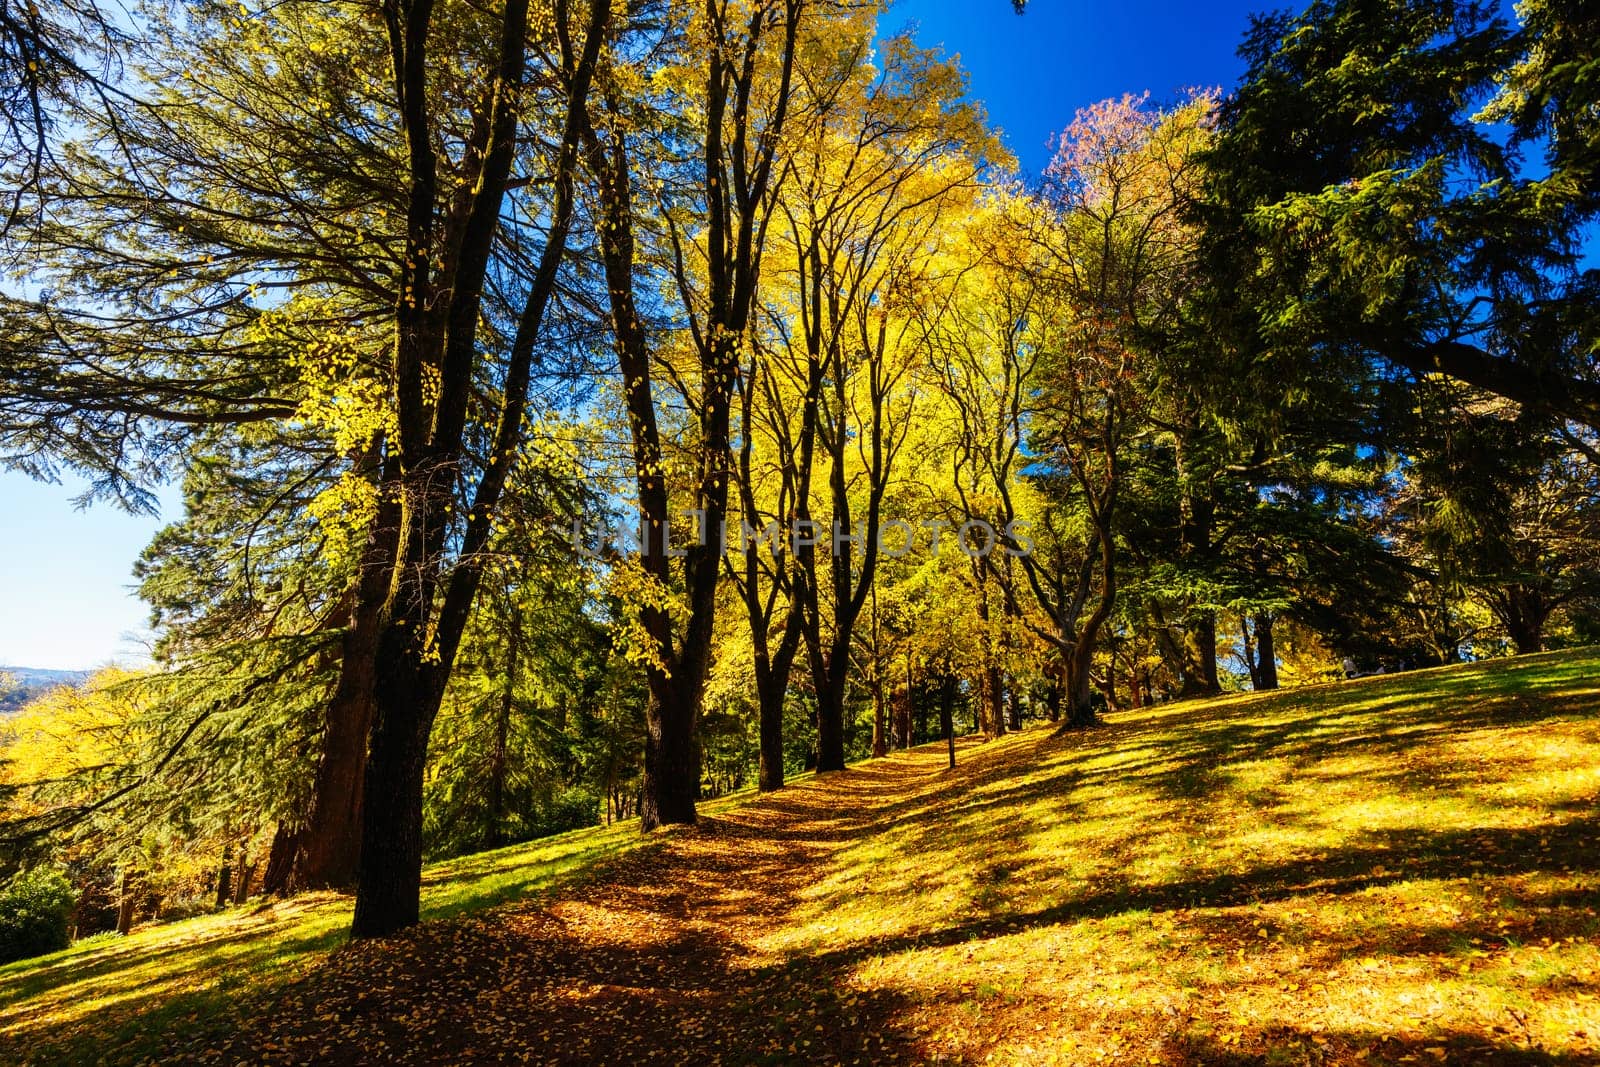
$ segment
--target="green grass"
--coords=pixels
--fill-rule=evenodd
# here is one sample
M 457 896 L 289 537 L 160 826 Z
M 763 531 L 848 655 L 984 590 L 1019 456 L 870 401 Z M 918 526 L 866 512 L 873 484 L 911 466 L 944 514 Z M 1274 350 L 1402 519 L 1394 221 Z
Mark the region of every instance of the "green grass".
M 1600 1057 L 1600 650 L 1586 650 L 1119 713 L 1105 728 L 1055 739 L 1042 727 L 984 745 L 964 744 L 958 772 L 941 771 L 942 750 L 901 754 L 810 786 L 848 826 L 788 913 L 753 947 L 780 967 L 793 965 L 894 1011 L 874 1024 L 913 1038 L 929 1059 L 1002 1063 L 1213 1063 L 1596 1062 Z M 222 1027 L 259 1009 L 343 941 L 348 899 L 322 895 L 159 926 L 0 969 L 0 1062 L 127 1062 L 153 1053 L 164 1031 Z M 584 831 L 428 868 L 424 915 L 444 919 L 557 892 L 637 847 L 676 848 L 674 837 L 642 839 L 632 825 Z M 710 806 L 727 812 L 748 802 L 748 793 Z
M 153 1054 L 163 1033 L 176 1027 L 225 1026 L 235 1013 L 248 1013 L 277 990 L 303 975 L 345 939 L 351 908 L 349 897 L 324 893 L 137 929 L 125 938 L 93 937 L 57 953 L 0 967 L 0 1063 L 24 1057 L 35 1062 L 129 1062 Z M 443 919 L 545 892 L 599 862 L 645 844 L 635 824 L 589 829 L 433 865 L 424 872 L 423 919 Z
M 19 1061 L 42 1063 L 138 1062 L 153 1055 L 168 1032 L 177 1029 L 229 1029 L 233 1018 L 249 1015 L 281 989 L 310 972 L 332 950 L 345 943 L 352 905 L 349 896 L 314 892 L 285 901 L 255 904 L 205 916 L 138 928 L 126 937 L 95 936 L 57 953 L 0 966 L 0 1063 Z M 587 829 L 429 865 L 424 871 L 420 913 L 424 920 L 443 920 L 547 893 L 591 873 L 598 864 L 653 843 L 631 822 Z M 704 806 L 710 813 L 743 803 L 756 794 L 748 788 Z
M 843 979 L 864 988 L 893 989 L 917 1005 L 900 1024 L 925 1035 L 928 1053 L 971 1062 L 1378 1062 L 1437 1061 L 1594 1062 L 1600 1031 L 1599 873 L 1600 869 L 1600 654 L 1587 650 L 1113 715 L 1110 728 L 1043 743 L 1036 731 L 988 746 L 979 773 L 956 793 L 926 792 L 886 811 L 879 830 L 843 850 L 796 920 L 773 936 L 771 949 L 793 957 L 848 957 Z M 992 991 L 1009 992 L 1016 1008 L 995 1006 Z

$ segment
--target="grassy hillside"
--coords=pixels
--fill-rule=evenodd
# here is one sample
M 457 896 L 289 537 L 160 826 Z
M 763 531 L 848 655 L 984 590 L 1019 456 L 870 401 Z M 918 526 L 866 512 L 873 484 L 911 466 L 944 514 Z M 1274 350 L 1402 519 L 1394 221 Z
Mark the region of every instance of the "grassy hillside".
M 1600 651 L 1581 651 L 1117 714 L 1103 730 L 1057 739 L 1044 727 L 988 743 L 964 741 L 954 773 L 931 746 L 800 784 L 770 798 L 719 803 L 700 827 L 641 840 L 631 827 L 589 831 L 430 869 L 425 909 L 436 921 L 403 940 L 337 949 L 348 902 L 319 896 L 136 932 L 0 970 L 0 1062 L 133 1061 L 373 1062 L 474 1062 L 514 1055 L 538 1062 L 736 1062 L 1253 1063 L 1600 1063 Z
M 317 892 L 283 902 L 252 905 L 209 916 L 139 928 L 127 937 L 100 934 L 53 955 L 0 966 L 0 1062 L 136 1062 L 157 1052 L 167 1031 L 251 1015 L 267 997 L 307 974 L 344 940 L 351 913 L 349 897 Z M 434 866 L 424 873 L 423 912 L 426 919 L 441 919 L 532 896 L 580 873 L 597 859 L 646 844 L 634 825 L 584 831 Z

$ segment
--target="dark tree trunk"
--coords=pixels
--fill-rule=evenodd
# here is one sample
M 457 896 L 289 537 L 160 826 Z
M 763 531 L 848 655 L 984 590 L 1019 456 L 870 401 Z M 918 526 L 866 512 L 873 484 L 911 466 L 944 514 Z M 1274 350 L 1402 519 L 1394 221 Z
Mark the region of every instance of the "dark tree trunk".
M 490 849 L 497 848 L 505 843 L 504 822 L 506 805 L 505 801 L 509 723 L 512 704 L 511 688 L 508 684 L 503 695 L 499 714 L 496 721 L 494 746 L 491 759 L 488 789 L 488 825 L 486 829 L 485 844 Z
M 295 859 L 299 846 L 299 834 L 281 821 L 276 828 L 263 875 L 262 891 L 263 895 L 286 896 L 291 890 Z
M 1051 680 L 1046 685 L 1045 697 L 1047 720 L 1052 723 L 1060 722 L 1063 702 L 1063 689 L 1059 680 Z
M 915 698 L 911 659 L 908 653 L 906 660 L 905 700 L 899 714 L 900 726 L 900 748 L 909 750 L 913 744 L 915 709 Z
M 784 762 L 783 729 L 784 706 L 788 688 L 786 671 L 781 685 L 771 670 L 757 672 L 767 676 L 758 678 L 757 684 L 759 708 L 759 756 L 758 789 L 764 793 L 782 788 L 784 782 Z
M 515 608 L 508 606 L 508 641 L 505 674 L 495 727 L 494 744 L 491 759 L 488 787 L 488 824 L 486 834 L 486 846 L 495 849 L 505 843 L 504 823 L 506 811 L 506 788 L 508 769 L 508 747 L 510 724 L 515 705 L 515 693 L 519 648 L 520 627 L 515 617 Z
M 978 594 L 976 603 L 979 622 L 983 637 L 983 652 L 984 664 L 981 672 L 980 719 L 979 730 L 988 736 L 995 737 L 1003 735 L 1006 729 L 1003 679 L 997 657 L 994 636 L 991 629 L 991 608 L 989 602 L 988 564 L 983 560 L 974 558 L 972 565 Z
M 770 597 L 762 597 L 763 570 L 760 541 L 753 536 L 744 549 L 744 574 L 739 590 L 745 605 L 752 641 L 758 704 L 759 757 L 758 789 L 764 793 L 780 789 L 784 783 L 783 723 L 790 678 L 802 636 L 803 620 L 793 578 L 785 579 L 783 571 L 789 564 L 774 555 L 770 582 L 774 588 Z M 817 397 L 814 385 L 807 393 L 803 409 L 798 457 L 792 471 L 786 463 L 784 479 L 796 482 L 796 496 L 808 498 L 816 424 Z M 739 461 L 741 503 L 746 517 L 759 515 L 752 470 L 754 435 L 747 431 L 741 434 Z M 752 426 L 757 373 L 747 374 L 741 390 L 742 424 Z M 776 648 L 769 639 L 769 630 L 779 590 L 787 591 L 788 600 Z
M 384 602 L 390 585 L 400 518 L 399 498 L 383 493 L 361 554 L 350 625 L 343 638 L 339 678 L 328 707 L 320 757 L 313 786 L 312 803 L 306 827 L 298 834 L 299 852 L 286 887 L 346 889 L 355 883 L 361 840 L 361 807 L 367 747 L 374 717 L 375 685 L 374 670 Z
M 953 703 L 955 692 L 955 678 L 947 674 L 941 682 L 940 697 L 940 726 L 947 744 L 948 766 L 953 769 L 956 765 L 954 738 Z
M 992 665 L 986 670 L 988 704 L 990 715 L 991 734 L 996 737 L 1005 735 L 1006 729 L 1005 698 L 1003 675 L 998 666 Z
M 650 830 L 662 825 L 695 822 L 700 773 L 696 740 L 699 686 L 674 685 L 674 680 L 652 670 L 650 703 L 647 708 L 647 722 L 640 810 L 643 829 Z
M 1503 606 L 1500 612 L 1504 624 L 1519 655 L 1543 652 L 1543 630 L 1551 610 L 1545 598 L 1538 590 L 1520 586 L 1514 586 L 1506 590 L 1501 601 Z
M 1177 435 L 1176 463 L 1181 487 L 1180 504 L 1180 533 L 1182 557 L 1193 567 L 1210 568 L 1215 554 L 1214 534 L 1216 507 L 1210 484 L 1196 472 L 1191 471 L 1187 434 L 1198 432 L 1198 425 L 1191 413 L 1185 420 L 1186 431 Z M 1220 690 L 1216 658 L 1217 641 L 1215 613 L 1210 611 L 1191 610 L 1186 623 L 1187 637 L 1185 644 L 1182 695 L 1186 697 L 1217 694 Z
M 878 666 L 875 661 L 872 685 L 873 709 L 873 722 L 872 753 L 874 758 L 882 758 L 888 754 L 888 710 L 886 706 L 883 682 L 878 673 Z
M 219 908 L 225 907 L 230 901 L 232 897 L 232 880 L 233 870 L 232 847 L 228 846 L 224 850 L 221 862 L 217 874 L 217 881 L 214 905 Z
M 138 875 L 131 875 L 126 867 L 121 872 L 119 882 L 119 899 L 116 932 L 121 935 L 127 935 L 131 930 L 133 924 L 135 907 L 138 891 Z
M 844 707 L 846 691 L 845 669 L 848 663 L 848 656 L 835 647 L 820 676 L 817 697 L 817 771 L 822 772 L 844 771 L 845 767 L 844 744 Z
M 374 708 L 361 799 L 361 838 L 352 937 L 386 936 L 416 922 L 419 916 L 423 789 L 429 735 L 477 593 L 500 499 L 521 448 L 532 370 L 549 296 L 554 291 L 574 205 L 574 175 L 590 77 L 596 65 L 610 5 L 596 0 L 590 7 L 580 59 L 567 35 L 565 2 L 557 5 L 557 25 L 568 92 L 548 235 L 513 334 L 500 380 L 502 400 L 487 431 L 482 471 L 463 509 L 457 508 L 480 358 L 477 324 L 518 139 L 518 88 L 525 78 L 527 0 L 507 0 L 501 19 L 499 53 L 487 102 L 466 153 L 477 169 L 470 191 L 452 201 L 463 210 L 445 220 L 461 228 L 439 249 L 439 177 L 428 89 L 430 3 L 392 5 L 384 10 L 408 155 L 405 280 L 396 304 L 393 348 L 395 432 L 379 492 L 399 503 L 393 574 L 383 601 L 373 665 Z M 447 576 L 442 568 L 448 552 L 460 556 Z M 452 544 L 452 514 L 465 516 Z
M 768 643 L 764 627 L 766 615 L 759 593 L 757 568 L 754 560 L 747 556 L 746 589 L 747 609 L 750 615 L 753 640 L 756 646 L 755 667 L 758 703 L 759 754 L 758 791 L 769 792 L 782 788 L 785 775 L 783 725 L 793 661 L 798 651 L 801 638 L 801 621 L 798 607 L 791 603 L 777 647 L 773 650 Z M 744 468 L 748 470 L 748 454 Z
M 1192 623 L 1198 679 L 1204 694 L 1213 695 L 1220 692 L 1217 658 L 1217 639 L 1215 614 L 1211 612 L 1201 612 Z
M 932 739 L 931 731 L 928 723 L 929 717 L 929 709 L 926 701 L 912 701 L 914 719 L 913 723 L 912 740 L 913 745 L 924 743 Z
M 1065 657 L 1063 663 L 1060 690 L 1063 695 L 1064 713 L 1057 733 L 1096 726 L 1101 723 L 1093 708 L 1090 662 L 1093 651 L 1086 648 L 1080 651 L 1076 650 Z
M 358 872 L 358 894 L 351 928 L 354 937 L 381 937 L 418 922 L 422 852 L 422 796 L 428 736 L 439 702 L 422 650 L 414 649 L 403 617 L 385 626 L 378 650 L 376 708 L 363 791 L 363 834 Z M 401 601 L 421 607 L 417 596 Z
M 374 711 L 374 662 L 377 634 L 377 614 L 383 602 L 379 593 L 359 613 L 371 618 L 358 618 L 346 634 L 339 680 L 328 710 L 321 757 L 317 767 L 311 813 L 301 838 L 298 868 L 293 880 L 300 887 L 346 889 L 354 883 L 361 845 L 362 784 Z
M 1275 690 L 1279 685 L 1276 663 L 1274 633 L 1274 618 L 1271 613 L 1263 612 L 1254 616 L 1255 668 L 1252 686 L 1259 690 Z
M 644 623 L 670 672 L 651 670 L 641 808 L 642 829 L 695 821 L 700 769 L 695 734 L 714 628 L 732 464 L 730 400 L 741 370 L 741 351 L 752 313 L 771 198 L 767 195 L 786 113 L 799 29 L 800 6 L 788 3 L 781 23 L 754 16 L 743 36 L 715 17 L 712 46 L 700 50 L 706 61 L 703 136 L 697 146 L 707 209 L 703 248 L 706 284 L 698 300 L 686 300 L 695 319 L 701 389 L 690 405 L 698 408 L 698 469 L 693 497 L 702 524 L 700 544 L 689 547 L 683 562 L 683 586 L 688 609 L 681 642 L 674 646 L 671 621 L 663 611 Z M 652 529 L 667 530 L 670 518 L 652 381 L 650 342 L 634 301 L 634 216 L 625 136 L 618 132 L 605 144 L 589 128 L 584 135 L 598 181 L 603 219 L 599 241 L 612 313 L 613 336 L 630 416 L 640 509 Z M 747 102 L 763 32 L 782 33 L 774 106 L 761 133 L 754 134 Z M 645 567 L 657 579 L 669 578 L 668 558 L 646 558 Z
M 232 902 L 236 905 L 242 905 L 248 901 L 251 880 L 254 872 L 254 865 L 249 862 L 247 853 L 241 850 L 238 859 L 237 868 L 233 890 L 233 897 Z
M 1168 629 L 1164 628 L 1157 631 L 1157 639 L 1162 651 L 1163 656 L 1179 680 L 1177 695 L 1180 700 L 1211 695 L 1215 692 L 1206 682 L 1204 670 L 1204 656 L 1200 649 L 1201 642 L 1198 623 L 1191 623 L 1179 639 Z

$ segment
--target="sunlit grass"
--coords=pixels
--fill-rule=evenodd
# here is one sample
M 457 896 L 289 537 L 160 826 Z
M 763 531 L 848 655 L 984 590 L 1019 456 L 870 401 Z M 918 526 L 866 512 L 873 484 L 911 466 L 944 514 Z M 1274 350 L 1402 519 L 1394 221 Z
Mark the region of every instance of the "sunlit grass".
M 795 789 L 731 817 L 781 828 L 786 810 L 803 811 L 808 837 L 827 842 L 791 911 L 754 926 L 751 965 L 799 969 L 891 1009 L 876 1025 L 912 1037 L 930 1061 L 1012 1063 L 1225 1063 L 1594 1062 L 1600 1055 L 1600 686 L 1600 651 L 1582 651 L 1123 713 L 1102 729 L 1053 739 L 1045 726 L 989 743 L 963 742 L 957 771 L 943 771 L 943 746 L 899 754 Z M 50 958 L 0 968 L 0 1062 L 128 1061 L 161 1047 L 162 1031 L 206 1031 L 257 1009 L 343 942 L 349 900 L 325 894 L 96 939 Z M 565 890 L 628 851 L 718 839 L 641 837 L 633 824 L 586 831 L 429 867 L 423 894 L 428 918 L 460 916 L 557 889 L 569 920 L 589 904 Z M 766 888 L 697 883 L 722 908 L 743 908 Z M 746 804 L 749 792 L 706 806 L 711 815 Z M 602 914 L 584 926 L 602 942 L 612 921 Z M 751 1004 L 764 1018 L 782 1007 Z
M 172 1027 L 225 1026 L 230 1014 L 249 1011 L 274 990 L 303 975 L 344 940 L 352 906 L 348 897 L 322 893 L 139 929 L 124 938 L 95 938 L 53 955 L 0 967 L 0 1062 L 128 1061 L 154 1048 L 164 1031 Z M 422 906 L 424 919 L 444 918 L 538 893 L 573 873 L 643 843 L 635 823 L 587 830 L 433 865 L 425 873 Z
M 918 1005 L 905 1023 L 933 1053 L 974 1062 L 1438 1062 L 1479 1062 L 1495 1052 L 1589 1059 L 1600 1047 L 1600 920 L 1596 920 L 1600 723 L 1595 714 L 1600 656 L 1587 651 L 1117 715 L 1108 729 L 1052 741 L 1036 730 L 989 745 L 960 789 L 929 788 L 914 812 L 842 851 L 831 874 L 815 886 L 798 921 L 773 933 L 769 948 L 782 954 L 857 956 L 848 980 L 864 989 L 898 989 Z
M 131 1062 L 152 1054 L 170 1029 L 227 1029 L 231 1018 L 252 1012 L 270 995 L 308 972 L 345 941 L 352 905 L 349 896 L 321 892 L 270 903 L 255 903 L 212 915 L 141 927 L 125 937 L 98 936 L 51 955 L 0 966 L 0 1063 Z M 592 872 L 597 864 L 650 843 L 633 819 L 433 864 L 424 869 L 421 909 L 423 920 L 445 919 L 534 896 Z M 754 789 L 736 792 L 702 807 L 710 815 L 749 800 Z

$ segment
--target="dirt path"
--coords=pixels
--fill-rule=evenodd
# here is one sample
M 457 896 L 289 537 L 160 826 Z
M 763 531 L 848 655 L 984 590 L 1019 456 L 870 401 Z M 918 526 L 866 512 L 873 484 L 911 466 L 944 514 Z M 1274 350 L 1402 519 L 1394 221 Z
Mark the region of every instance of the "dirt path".
M 174 1045 L 162 1062 L 229 1063 L 654 1063 L 917 1062 L 917 1042 L 892 1023 L 907 1005 L 890 993 L 852 988 L 839 966 L 778 957 L 760 947 L 763 938 L 782 926 L 839 848 L 932 793 L 950 790 L 971 772 L 946 770 L 944 753 L 928 747 L 791 787 L 714 819 L 663 834 L 660 841 L 611 861 L 551 898 L 497 909 L 475 917 L 426 924 L 401 939 L 348 946 L 224 1044 Z

